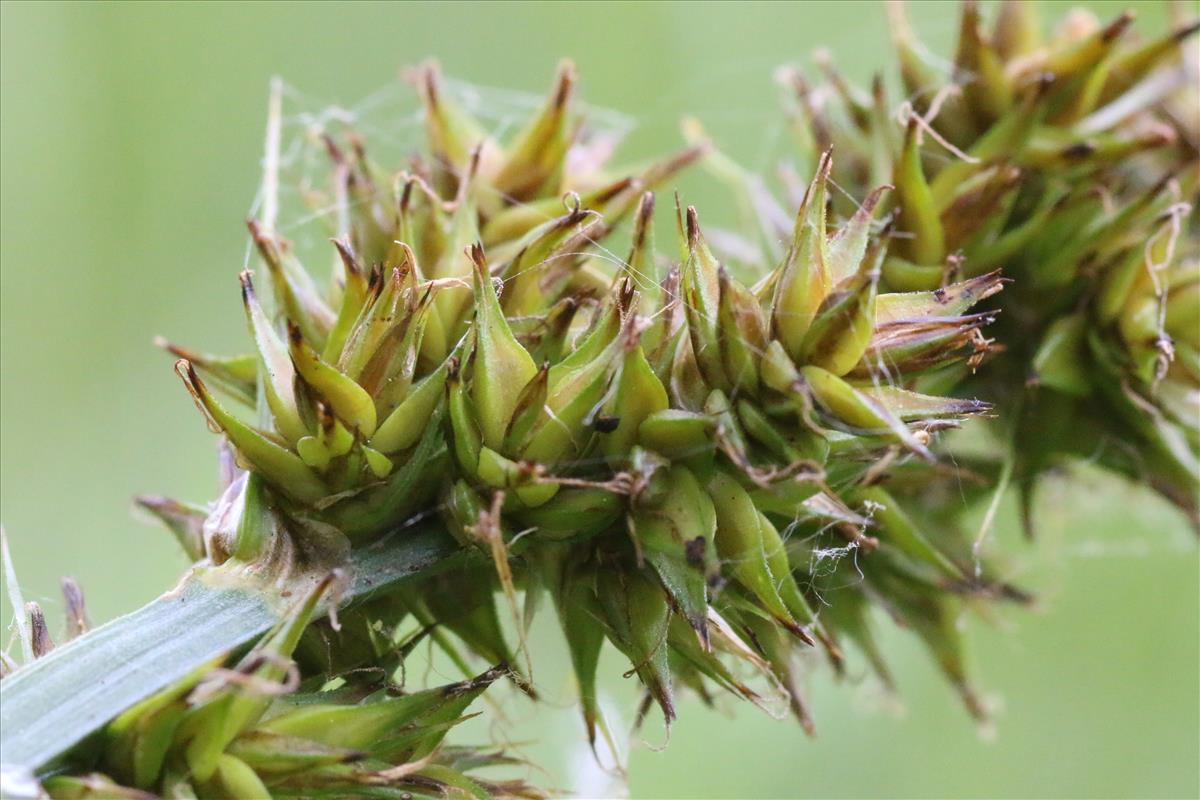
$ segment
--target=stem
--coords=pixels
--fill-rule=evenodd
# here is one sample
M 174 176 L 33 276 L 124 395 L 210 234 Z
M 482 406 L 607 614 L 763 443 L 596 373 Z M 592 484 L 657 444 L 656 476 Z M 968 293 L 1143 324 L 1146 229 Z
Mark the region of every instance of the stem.
M 8 592 L 24 660 L 27 663 L 33 659 L 31 639 L 26 620 L 26 606 L 17 579 L 5 531 L 0 525 L 0 558 L 3 562 L 4 577 L 8 587 Z
M 275 588 L 243 585 L 213 585 L 222 568 L 189 574 L 181 586 L 134 612 L 103 625 L 24 666 L 0 684 L 0 782 L 7 786 L 25 776 L 48 772 L 63 755 L 129 707 L 182 678 L 216 657 L 249 643 L 276 624 L 289 605 Z M 356 550 L 349 561 L 354 581 L 342 598 L 348 604 L 393 587 L 410 576 L 452 563 L 457 546 L 434 524 L 389 536 L 382 542 Z
M 274 237 L 278 213 L 278 203 L 283 83 L 282 79 L 276 76 L 271 79 L 267 123 L 264 146 L 261 220 L 263 229 L 270 235 Z

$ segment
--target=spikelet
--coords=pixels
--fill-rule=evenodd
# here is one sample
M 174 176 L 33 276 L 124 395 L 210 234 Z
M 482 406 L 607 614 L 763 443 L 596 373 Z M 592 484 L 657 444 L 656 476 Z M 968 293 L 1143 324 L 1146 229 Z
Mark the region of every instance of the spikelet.
M 407 613 L 441 629 L 433 639 L 469 674 L 467 651 L 486 661 L 520 662 L 524 635 L 511 645 L 500 621 L 510 615 L 523 632 L 532 603 L 521 613 L 519 595 L 548 591 L 567 631 L 591 740 L 601 724 L 593 696 L 598 643 L 608 640 L 624 654 L 669 723 L 676 715 L 675 693 L 711 683 L 765 706 L 789 706 L 811 727 L 794 675 L 794 655 L 817 646 L 840 669 L 843 631 L 819 612 L 826 587 L 810 573 L 814 552 L 840 537 L 844 547 L 871 553 L 876 568 L 855 590 L 864 602 L 902 590 L 914 598 L 912 614 L 996 594 L 991 576 L 973 575 L 960 554 L 931 543 L 914 523 L 869 531 L 883 500 L 862 494 L 893 462 L 934 461 L 929 445 L 935 432 L 988 409 L 984 403 L 921 393 L 920 379 L 984 355 L 980 330 L 995 319 L 973 308 L 1002 288 L 994 272 L 925 294 L 885 292 L 883 270 L 891 240 L 875 219 L 892 187 L 865 192 L 860 210 L 838 229 L 827 218 L 833 157 L 821 157 L 777 267 L 751 287 L 734 277 L 708 246 L 695 208 L 677 209 L 680 263 L 665 269 L 653 245 L 654 185 L 711 149 L 701 140 L 647 170 L 589 189 L 566 170 L 574 76 L 565 66 L 546 105 L 512 144 L 495 143 L 441 91 L 436 68 L 424 67 L 416 78 L 426 112 L 433 172 L 401 178 L 393 214 L 372 181 L 361 180 L 349 238 L 337 240 L 341 291 L 322 299 L 278 235 L 250 224 L 273 287 L 275 317 L 266 310 L 250 274 L 241 277 L 246 316 L 257 352 L 253 383 L 257 423 L 244 422 L 209 386 L 235 401 L 246 399 L 249 370 L 226 376 L 214 358 L 181 360 L 178 370 L 209 422 L 227 438 L 243 469 L 200 535 L 212 562 L 259 563 L 286 537 L 303 566 L 369 541 L 440 501 L 448 531 L 493 564 L 430 580 L 389 597 L 388 618 Z M 633 216 L 632 251 L 617 270 L 585 255 L 625 216 Z M 148 501 L 195 552 L 194 537 L 167 504 Z M 761 676 L 758 690 L 733 679 L 732 660 Z M 564 211 L 557 198 L 564 188 L 577 189 Z M 530 669 L 512 676 L 528 693 Z
M 1200 258 L 1195 211 L 1199 170 L 1194 109 L 1200 78 L 1193 54 L 1198 21 L 1178 19 L 1167 33 L 1136 40 L 1130 12 L 1102 25 L 1086 12 L 1070 14 L 1051 39 L 1043 40 L 1033 3 L 1002 3 L 990 27 L 973 1 L 962 4 L 958 44 L 950 72 L 930 66 L 906 21 L 900 1 L 888 4 L 906 103 L 888 98 L 879 80 L 872 96 L 848 85 L 823 55 L 818 61 L 826 82 L 815 87 L 796 72 L 784 73 L 795 100 L 793 120 L 801 139 L 834 147 L 838 157 L 832 176 L 847 192 L 831 198 L 835 215 L 854 214 L 852 202 L 884 179 L 896 188 L 881 204 L 892 228 L 882 264 L 882 288 L 905 292 L 947 290 L 954 281 L 977 279 L 1000 268 L 1012 282 L 993 336 L 1004 345 L 995 363 L 975 377 L 940 382 L 966 395 L 987 397 L 1001 410 L 1000 433 L 1015 463 L 1013 478 L 1029 505 L 1039 475 L 1072 457 L 1086 458 L 1155 488 L 1200 527 L 1200 386 L 1195 365 Z M 996 474 L 1000 465 L 977 464 L 978 469 Z M 1003 417 L 1018 416 L 1015 428 Z
M 655 198 L 634 175 L 606 200 L 583 194 L 562 215 L 522 228 L 513 215 L 535 202 L 542 177 L 515 182 L 514 162 L 537 172 L 558 146 L 572 76 L 561 72 L 552 99 L 511 149 L 481 138 L 436 88 L 437 73 L 426 68 L 421 77 L 437 171 L 428 182 L 405 183 L 395 235 L 412 234 L 385 250 L 365 234 L 337 243 L 344 271 L 340 306 L 293 320 L 318 301 L 296 280 L 275 292 L 286 324 L 271 324 L 248 275 L 242 277 L 247 316 L 257 346 L 265 425 L 243 424 L 214 397 L 196 365 L 180 367 L 190 391 L 251 473 L 228 490 L 245 509 L 237 530 L 208 523 L 208 556 L 253 560 L 269 538 L 246 521 L 253 508 L 268 509 L 258 527 L 304 539 L 314 534 L 365 542 L 441 497 L 450 531 L 494 562 L 494 570 L 449 577 L 443 590 L 410 590 L 394 604 L 444 626 L 469 650 L 490 661 L 519 657 L 505 638 L 489 585 L 501 590 L 519 625 L 518 590 L 549 585 L 561 615 L 586 602 L 597 613 L 563 627 L 592 626 L 626 655 L 669 721 L 677 685 L 700 685 L 727 672 L 730 657 L 779 675 L 791 675 L 791 652 L 817 646 L 840 665 L 840 633 L 816 613 L 823 588 L 809 576 L 810 551 L 789 545 L 781 531 L 839 529 L 851 547 L 878 548 L 879 579 L 859 588 L 866 597 L 897 580 L 938 608 L 952 596 L 983 594 L 988 586 L 909 526 L 897 545 L 868 534 L 869 515 L 850 506 L 853 487 L 878 480 L 878 458 L 931 460 L 931 434 L 988 408 L 985 404 L 919 393 L 917 378 L 979 356 L 980 329 L 994 319 L 971 309 L 1002 287 L 993 273 L 930 294 L 881 292 L 887 241 L 873 220 L 890 187 L 868 193 L 858 214 L 836 231 L 826 221 L 832 156 L 821 158 L 779 265 L 752 288 L 735 279 L 708 247 L 695 208 L 681 209 L 678 276 L 663 275 L 650 236 Z M 576 255 L 630 210 L 636 210 L 634 244 L 628 265 L 608 275 Z M 251 226 L 273 279 L 289 280 L 288 257 L 278 238 Z M 585 697 L 596 654 L 591 634 L 573 648 Z M 440 228 L 405 220 L 418 198 L 448 233 L 435 243 L 417 233 Z M 665 175 L 707 145 L 698 143 L 650 173 Z M 370 252 L 384 261 L 368 271 L 357 254 Z M 667 634 L 677 616 L 693 638 Z M 794 693 L 774 677 L 768 691 Z M 544 137 L 539 156 L 526 137 Z M 591 736 L 598 722 L 584 703 Z

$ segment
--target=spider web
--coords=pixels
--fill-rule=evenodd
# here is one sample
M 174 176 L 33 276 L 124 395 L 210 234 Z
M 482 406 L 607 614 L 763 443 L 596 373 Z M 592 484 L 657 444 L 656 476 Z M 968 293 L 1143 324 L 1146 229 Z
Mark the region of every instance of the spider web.
M 415 88 L 405 80 L 392 81 L 351 105 L 329 103 L 277 77 L 271 80 L 262 166 L 263 178 L 247 214 L 262 221 L 264 227 L 287 237 L 302 262 L 311 266 L 333 256 L 327 240 L 336 230 L 337 217 L 349 208 L 334 198 L 334 167 L 324 137 L 340 140 L 350 135 L 363 143 L 370 160 L 397 175 L 409 166 L 412 156 L 425 153 L 424 112 Z M 482 86 L 449 78 L 441 78 L 440 90 L 483 125 L 496 141 L 505 141 L 546 103 L 543 95 Z M 627 114 L 575 101 L 577 112 L 586 119 L 589 140 L 605 140 L 614 146 L 636 128 L 636 120 Z M 253 264 L 252 247 L 248 242 L 242 268 L 249 268 Z

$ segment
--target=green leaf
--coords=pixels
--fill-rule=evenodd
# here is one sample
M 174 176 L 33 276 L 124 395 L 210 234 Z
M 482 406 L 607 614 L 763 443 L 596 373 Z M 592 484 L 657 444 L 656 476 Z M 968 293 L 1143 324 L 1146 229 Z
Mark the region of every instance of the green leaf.
M 190 674 L 196 667 L 252 641 L 276 625 L 288 606 L 276 589 L 237 582 L 230 572 L 219 567 L 193 573 L 177 588 L 136 611 L 93 630 L 18 670 L 0 684 L 0 769 L 6 782 L 47 770 L 67 752 L 131 706 Z M 456 551 L 455 544 L 434 525 L 395 532 L 380 544 L 355 550 L 349 565 L 354 582 L 343 596 L 343 603 L 358 602 L 405 579 L 444 564 Z

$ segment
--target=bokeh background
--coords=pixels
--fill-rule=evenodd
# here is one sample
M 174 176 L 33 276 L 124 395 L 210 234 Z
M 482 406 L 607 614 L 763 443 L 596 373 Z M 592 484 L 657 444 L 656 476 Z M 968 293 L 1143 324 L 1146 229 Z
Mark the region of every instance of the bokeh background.
M 151 339 L 155 333 L 220 352 L 242 350 L 244 329 L 234 280 L 247 252 L 243 221 L 257 190 L 267 81 L 282 75 L 296 104 L 355 106 L 377 92 L 411 113 L 400 68 L 435 55 L 450 74 L 470 83 L 540 93 L 564 54 L 578 62 L 585 98 L 594 106 L 620 109 L 637 120 L 621 151 L 635 159 L 679 144 L 678 118 L 693 113 L 743 163 L 769 168 L 784 136 L 772 71 L 824 45 L 851 77 L 863 80 L 888 59 L 886 22 L 877 3 L 370 4 L 194 3 L 81 4 L 4 2 L 0 18 L 2 182 L 0 257 L 0 510 L 26 597 L 58 610 L 57 577 L 68 573 L 83 583 L 95 621 L 128 612 L 172 585 L 185 564 L 169 535 L 132 518 L 130 496 L 142 491 L 206 500 L 214 492 L 213 440 Z M 708 711 L 689 701 L 665 751 L 657 728 L 631 743 L 627 792 L 636 797 L 1193 797 L 1200 793 L 1200 602 L 1196 543 L 1179 518 L 1148 495 L 1084 469 L 1071 481 L 1049 485 L 1038 500 L 1042 541 L 1023 543 L 1007 506 L 995 536 L 1015 560 L 1017 577 L 1042 598 L 1038 608 L 971 624 L 974 666 L 998 714 L 992 731 L 977 730 L 913 642 L 897 631 L 886 634 L 903 698 L 887 699 L 855 672 L 840 686 L 818 669 L 809 686 L 820 732 L 816 740 L 749 707 Z M 516 741 L 548 771 L 537 780 L 588 796 L 621 792 L 620 783 L 595 766 L 582 741 L 553 630 L 536 634 L 552 702 L 543 708 L 506 700 L 507 721 L 491 732 Z M 951 46 L 958 12 L 950 3 L 915 3 L 910 11 L 920 32 L 943 53 Z M 632 690 L 615 658 L 606 670 L 609 702 L 621 730 L 631 717 Z M 1144 29 L 1160 30 L 1168 17 L 1161 3 L 1135 2 Z M 705 202 L 703 181 L 683 184 L 689 201 Z M 483 90 L 482 101 L 502 109 L 506 96 Z M 1113 16 L 1122 6 L 1092 2 L 1100 16 Z M 416 133 L 397 118 L 397 139 Z M 1067 9 L 1047 2 L 1047 18 Z

